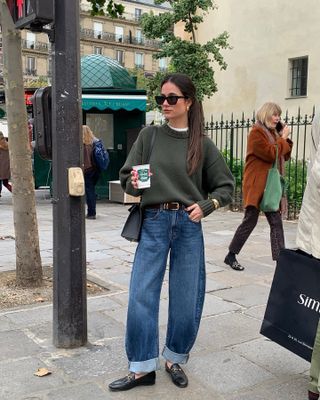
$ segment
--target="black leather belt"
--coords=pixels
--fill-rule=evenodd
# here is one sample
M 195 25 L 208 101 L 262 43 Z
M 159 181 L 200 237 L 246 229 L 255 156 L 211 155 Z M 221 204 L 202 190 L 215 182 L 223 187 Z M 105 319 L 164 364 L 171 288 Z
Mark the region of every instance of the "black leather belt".
M 181 210 L 185 208 L 185 205 L 178 202 L 166 202 L 168 203 L 163 203 L 148 205 L 144 207 L 147 209 L 160 209 L 165 210 L 176 211 Z

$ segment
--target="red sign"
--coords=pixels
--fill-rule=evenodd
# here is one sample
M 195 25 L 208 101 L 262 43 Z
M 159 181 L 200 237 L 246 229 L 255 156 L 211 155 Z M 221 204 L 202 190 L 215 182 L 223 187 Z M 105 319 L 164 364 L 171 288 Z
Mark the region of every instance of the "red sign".
M 16 5 L 17 5 L 18 13 L 18 18 L 22 18 L 24 15 L 23 9 L 24 7 L 24 0 L 17 0 Z
M 28 105 L 32 105 L 32 99 L 31 99 L 34 93 L 30 93 L 26 92 L 24 96 L 25 96 L 25 104 Z

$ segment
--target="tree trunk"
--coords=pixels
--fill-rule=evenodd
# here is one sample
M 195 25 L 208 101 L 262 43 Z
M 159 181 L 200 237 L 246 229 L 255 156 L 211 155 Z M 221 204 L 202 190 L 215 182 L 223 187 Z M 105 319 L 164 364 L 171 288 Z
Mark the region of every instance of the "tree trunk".
M 15 28 L 5 0 L 0 0 L 0 20 L 2 27 L 5 90 L 7 115 L 9 131 L 9 146 L 12 182 L 13 182 L 13 207 L 16 254 L 16 281 L 19 286 L 39 286 L 42 281 L 42 272 L 36 211 L 35 196 L 30 147 L 28 138 L 27 115 L 24 96 L 21 49 L 21 38 L 20 31 Z

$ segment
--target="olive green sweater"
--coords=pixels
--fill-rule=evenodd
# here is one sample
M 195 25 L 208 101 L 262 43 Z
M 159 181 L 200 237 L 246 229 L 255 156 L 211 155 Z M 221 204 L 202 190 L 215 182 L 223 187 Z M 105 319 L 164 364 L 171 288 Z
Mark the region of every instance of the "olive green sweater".
M 231 203 L 234 187 L 234 179 L 218 149 L 208 137 L 203 137 L 203 158 L 196 172 L 189 176 L 187 172 L 188 131 L 181 132 L 175 131 L 166 124 L 161 126 L 152 126 L 142 129 L 128 156 L 124 166 L 120 169 L 120 179 L 123 190 L 127 193 L 134 196 L 142 195 L 142 207 L 149 205 L 167 202 L 180 202 L 187 206 L 198 203 L 206 217 L 215 209 L 211 199 L 217 199 L 221 207 Z M 152 174 L 151 179 L 151 187 L 144 189 L 134 189 L 131 183 L 131 175 L 132 165 L 146 164 L 151 142 L 152 133 L 155 128 L 156 132 L 154 144 L 149 162 Z

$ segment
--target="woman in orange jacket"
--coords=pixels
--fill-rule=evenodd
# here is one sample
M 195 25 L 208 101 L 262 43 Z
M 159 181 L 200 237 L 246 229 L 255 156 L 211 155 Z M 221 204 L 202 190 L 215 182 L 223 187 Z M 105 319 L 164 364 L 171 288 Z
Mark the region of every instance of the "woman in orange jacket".
M 278 167 L 281 174 L 284 175 L 284 162 L 290 158 L 293 143 L 288 137 L 290 133 L 288 126 L 281 124 L 280 120 L 281 112 L 281 108 L 276 103 L 268 102 L 263 105 L 257 113 L 257 121 L 250 132 L 248 137 L 247 150 L 243 181 L 243 201 L 245 209 L 245 213 L 243 221 L 237 229 L 229 247 L 229 252 L 225 258 L 224 262 L 235 270 L 241 271 L 245 268 L 237 261 L 236 256 L 240 251 L 255 227 L 257 223 L 260 211 L 259 206 L 262 199 L 267 178 L 268 172 L 275 160 L 277 147 L 278 147 Z M 282 219 L 282 215 L 286 215 L 286 200 L 284 197 L 279 205 L 279 210 L 275 212 L 265 212 L 266 217 L 270 226 L 270 233 L 272 256 L 273 260 L 277 260 L 279 255 L 280 249 L 284 247 L 284 237 Z

